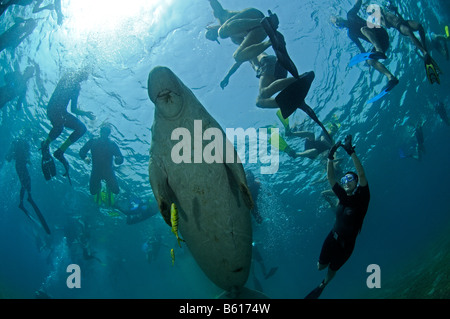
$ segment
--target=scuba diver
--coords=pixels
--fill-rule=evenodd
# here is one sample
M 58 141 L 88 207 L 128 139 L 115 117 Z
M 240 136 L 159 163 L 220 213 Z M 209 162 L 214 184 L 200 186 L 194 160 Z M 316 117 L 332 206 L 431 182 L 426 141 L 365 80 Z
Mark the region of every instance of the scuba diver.
M 419 22 L 411 20 L 406 20 L 398 13 L 398 8 L 388 1 L 388 2 L 385 8 L 381 8 L 381 25 L 388 29 L 393 28 L 397 29 L 401 34 L 410 38 L 415 46 L 421 53 L 424 60 L 427 78 L 431 84 L 436 83 L 440 84 L 439 74 L 442 73 L 436 62 L 432 58 L 427 49 L 426 43 L 425 32 L 424 28 Z M 413 33 L 417 31 L 419 32 L 420 40 Z
M 355 152 L 355 148 L 352 144 L 352 136 L 348 135 L 345 139 L 344 143 L 338 142 L 329 151 L 327 167 L 327 175 L 330 186 L 339 199 L 339 203 L 336 212 L 336 219 L 333 228 L 324 241 L 320 254 L 318 264 L 318 270 L 328 269 L 327 274 L 321 284 L 308 294 L 304 299 L 317 299 L 320 295 L 325 287 L 332 279 L 338 270 L 342 267 L 352 254 L 356 240 L 356 238 L 360 231 L 369 205 L 370 197 L 369 188 L 364 169 L 360 161 Z M 336 179 L 334 169 L 334 155 L 339 147 L 343 147 L 352 160 L 357 172 L 348 171 L 341 179 L 341 186 Z
M 0 52 L 6 48 L 10 48 L 14 49 L 27 37 L 31 34 L 37 25 L 34 19 L 29 19 L 25 20 L 21 18 L 15 18 L 16 23 L 2 34 L 0 36 Z
M 50 230 L 41 212 L 36 204 L 32 198 L 31 193 L 31 179 L 26 165 L 30 163 L 29 143 L 23 138 L 14 140 L 12 144 L 10 149 L 6 156 L 6 160 L 9 162 L 15 159 L 15 168 L 21 184 L 20 195 L 20 202 L 19 207 L 25 214 L 29 219 L 35 221 L 31 216 L 28 211 L 25 207 L 23 201 L 26 191 L 28 194 L 27 201 L 30 203 L 38 217 L 40 223 L 48 235 L 50 234 Z
M 384 59 L 388 58 L 385 54 L 389 47 L 390 43 L 389 36 L 385 28 L 379 27 L 369 27 L 367 21 L 357 15 L 361 8 L 362 0 L 357 0 L 354 6 L 347 14 L 347 20 L 340 17 L 332 16 L 330 20 L 336 27 L 348 29 L 348 36 L 356 45 L 361 52 L 352 59 L 349 65 L 350 67 L 360 62 L 365 61 L 379 72 L 387 77 L 388 81 L 387 85 L 381 93 L 374 98 L 370 100 L 370 103 L 374 102 L 392 90 L 399 82 L 399 81 L 384 65 L 379 62 L 380 59 Z M 373 45 L 372 51 L 367 53 L 360 40 L 368 42 Z
M 100 129 L 100 137 L 98 138 L 91 139 L 79 150 L 79 156 L 88 163 L 90 160 L 86 158 L 88 152 L 91 151 L 92 157 L 92 168 L 89 185 L 91 195 L 96 195 L 100 193 L 101 189 L 101 181 L 105 180 L 108 191 L 118 195 L 119 189 L 117 179 L 114 172 L 113 163 L 113 158 L 116 165 L 122 164 L 124 160 L 123 156 L 117 144 L 108 138 L 111 132 L 109 125 L 103 125 Z
M 64 176 L 68 177 L 69 183 L 71 183 L 69 173 L 69 164 L 64 156 L 64 152 L 86 132 L 86 126 L 77 118 L 73 115 L 67 112 L 67 106 L 71 101 L 71 112 L 77 115 L 85 116 L 92 120 L 96 119 L 93 113 L 80 110 L 77 105 L 79 95 L 81 87 L 81 82 L 87 80 L 89 74 L 87 66 L 75 73 L 65 73 L 59 81 L 49 101 L 47 109 L 47 114 L 53 126 L 48 135 L 47 139 L 41 143 L 42 161 L 42 169 L 45 179 L 49 180 L 56 175 L 55 165 L 49 149 L 50 143 L 60 136 L 65 127 L 74 130 L 66 140 L 53 154 L 63 165 L 65 169 Z
M 13 100 L 18 97 L 16 105 L 16 109 L 20 110 L 25 99 L 27 90 L 27 84 L 28 80 L 32 78 L 36 69 L 32 66 L 28 66 L 24 71 L 23 75 L 17 71 L 12 72 L 5 75 L 5 79 L 6 85 L 1 87 L 0 88 L 0 109 L 4 107 L 7 103 Z

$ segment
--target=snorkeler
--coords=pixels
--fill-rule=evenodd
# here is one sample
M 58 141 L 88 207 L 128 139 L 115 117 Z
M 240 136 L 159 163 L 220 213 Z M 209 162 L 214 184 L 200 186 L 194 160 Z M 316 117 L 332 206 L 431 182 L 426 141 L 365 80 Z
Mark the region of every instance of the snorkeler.
M 80 149 L 79 154 L 81 159 L 85 160 L 88 152 L 91 151 L 92 157 L 92 168 L 89 185 L 90 185 L 90 191 L 91 195 L 97 195 L 101 190 L 101 181 L 105 180 L 108 191 L 118 195 L 119 191 L 119 186 L 114 172 L 113 163 L 113 158 L 116 165 L 122 164 L 124 160 L 123 156 L 117 144 L 108 138 L 111 132 L 109 125 L 103 125 L 100 129 L 100 138 L 91 139 Z
M 450 56 L 448 47 L 447 42 L 449 42 L 450 40 L 449 27 L 445 26 L 443 34 L 436 34 L 432 32 L 430 34 L 430 43 L 431 49 L 436 51 L 438 52 L 448 61 L 450 60 Z
M 374 67 L 378 71 L 387 77 L 388 83 L 382 92 L 383 94 L 378 95 L 377 98 L 372 99 L 371 102 L 376 101 L 395 87 L 399 82 L 397 78 L 381 63 L 377 60 L 387 58 L 385 54 L 389 47 L 390 43 L 388 32 L 383 28 L 370 28 L 367 23 L 368 22 L 357 15 L 362 5 L 362 0 L 357 0 L 354 6 L 347 14 L 347 20 L 340 17 L 332 16 L 330 20 L 336 27 L 348 29 L 348 37 L 354 42 L 361 52 L 361 54 L 359 54 L 352 59 L 350 66 L 351 66 L 359 62 L 366 61 L 369 65 Z M 373 45 L 373 49 L 367 53 L 360 40 L 368 42 Z
M 254 201 L 254 205 L 251 211 L 251 213 L 257 223 L 260 224 L 262 223 L 263 219 L 258 208 L 258 204 L 257 199 L 260 191 L 261 185 L 260 181 L 256 178 L 254 174 L 251 170 L 247 169 L 245 171 L 247 182 L 248 187 L 251 193 L 251 195 Z
M 443 103 L 439 101 L 435 104 L 435 109 L 438 114 L 446 125 L 449 126 L 450 126 L 450 122 L 445 108 L 444 103 Z
M 385 8 L 381 8 L 381 25 L 388 29 L 393 28 L 397 29 L 401 34 L 410 38 L 415 46 L 422 54 L 424 60 L 427 77 L 431 84 L 436 83 L 440 84 L 439 75 L 441 71 L 436 62 L 431 57 L 427 49 L 426 43 L 425 32 L 424 28 L 419 22 L 411 20 L 406 20 L 399 14 L 397 6 L 396 7 L 390 3 Z M 419 32 L 420 40 L 413 33 L 417 31 Z
M 322 270 L 328 267 L 328 271 L 325 279 L 304 299 L 317 299 L 320 295 L 325 287 L 332 279 L 338 270 L 342 267 L 352 254 L 357 236 L 361 229 L 368 207 L 370 199 L 370 194 L 365 172 L 361 163 L 355 152 L 352 142 L 352 136 L 348 135 L 345 139 L 344 144 L 338 142 L 330 149 L 328 157 L 327 172 L 328 181 L 334 192 L 339 199 L 339 203 L 336 212 L 336 219 L 333 228 L 326 238 L 323 244 L 318 263 L 318 269 Z M 341 178 L 341 185 L 336 181 L 333 162 L 336 151 L 342 146 L 352 160 L 357 172 L 348 172 Z
M 49 101 L 47 109 L 47 114 L 53 126 L 48 135 L 47 139 L 41 143 L 42 159 L 42 169 L 46 180 L 50 180 L 55 174 L 55 166 L 49 148 L 50 143 L 56 139 L 62 132 L 65 127 L 74 130 L 66 140 L 53 154 L 64 166 L 65 170 L 64 176 L 67 176 L 70 183 L 69 169 L 69 165 L 64 156 L 64 152 L 86 132 L 86 126 L 77 118 L 66 110 L 70 101 L 71 103 L 71 112 L 77 115 L 85 116 L 92 120 L 96 119 L 92 112 L 83 111 L 79 109 L 77 104 L 82 82 L 87 80 L 89 73 L 86 67 L 79 71 L 74 73 L 65 73 L 58 83 Z
M 227 87 L 230 76 L 235 73 L 244 62 L 249 61 L 257 72 L 257 77 L 260 77 L 260 90 L 257 101 L 257 106 L 264 108 L 280 108 L 284 118 L 288 118 L 297 108 L 301 109 L 327 132 L 311 107 L 306 104 L 304 100 L 315 77 L 314 72 L 307 72 L 299 76 L 297 69 L 287 53 L 286 46 L 283 35 L 277 30 L 279 21 L 276 15 L 269 11 L 269 17 L 265 17 L 262 12 L 254 8 L 250 8 L 239 11 L 225 10 L 217 0 L 209 0 L 215 17 L 219 20 L 219 25 L 209 26 L 205 35 L 208 40 L 219 42 L 218 38 L 229 38 L 240 47 L 233 54 L 235 62 L 221 82 L 221 88 Z M 276 60 L 262 53 L 271 46 L 276 54 Z M 275 99 L 271 99 L 271 95 L 280 92 Z M 286 79 L 287 71 L 294 77 Z M 264 41 L 267 35 L 271 41 Z M 262 75 L 270 77 L 261 79 Z
M 23 138 L 21 138 L 14 141 L 13 142 L 9 151 L 6 156 L 6 160 L 9 162 L 15 159 L 15 168 L 21 185 L 20 194 L 20 200 L 19 207 L 25 214 L 29 218 L 34 221 L 35 221 L 31 216 L 28 211 L 25 207 L 23 201 L 26 191 L 28 194 L 28 201 L 32 206 L 35 212 L 38 217 L 40 223 L 48 235 L 50 234 L 50 230 L 41 212 L 32 198 L 31 193 L 31 179 L 26 165 L 30 163 L 29 143 Z
M 32 78 L 35 71 L 35 67 L 29 66 L 24 71 L 23 76 L 20 72 L 16 71 L 5 75 L 5 79 L 6 85 L 1 87 L 0 88 L 0 109 L 4 107 L 7 103 L 13 100 L 18 97 L 16 105 L 16 109 L 20 110 L 23 103 L 25 99 L 27 90 L 27 84 L 28 80 Z
M 25 20 L 21 18 L 15 18 L 16 23 L 2 34 L 0 36 L 0 52 L 6 48 L 10 48 L 15 49 L 25 38 L 31 34 L 37 25 L 34 19 L 29 19 Z

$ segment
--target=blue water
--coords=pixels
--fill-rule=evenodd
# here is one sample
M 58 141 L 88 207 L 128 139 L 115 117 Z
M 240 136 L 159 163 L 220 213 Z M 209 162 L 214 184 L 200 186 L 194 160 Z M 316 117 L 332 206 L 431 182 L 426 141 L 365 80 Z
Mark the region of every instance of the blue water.
M 15 50 L 7 49 L 0 53 L 0 84 L 4 86 L 4 74 L 18 69 L 22 72 L 29 65 L 39 64 L 43 88 L 36 77 L 29 81 L 25 104 L 20 111 L 11 103 L 2 108 L 0 118 L 0 298 L 33 298 L 36 290 L 41 289 L 54 298 L 213 298 L 221 292 L 201 271 L 186 248 L 177 249 L 175 265 L 171 263 L 170 250 L 177 242 L 159 214 L 137 225 L 126 225 L 124 215 L 111 216 L 109 209 L 97 206 L 89 192 L 89 166 L 79 159 L 78 150 L 89 138 L 97 135 L 99 126 L 105 121 L 113 125 L 112 135 L 125 157 L 125 163 L 116 169 L 123 197 L 152 198 L 147 170 L 154 106 L 149 100 L 146 89 L 148 72 L 156 65 L 168 66 L 176 73 L 224 128 L 257 128 L 275 124 L 282 128 L 273 110 L 263 110 L 255 106 L 259 82 L 249 64 L 244 64 L 232 78 L 224 91 L 218 85 L 233 62 L 232 54 L 237 47 L 228 40 L 221 40 L 221 45 L 204 39 L 205 26 L 216 23 L 208 2 L 199 0 L 129 1 L 126 8 L 122 1 L 94 1 L 62 0 L 63 24 L 58 26 L 55 11 L 32 12 L 32 7 L 11 6 L 0 18 L 0 33 L 12 26 L 16 17 L 35 18 L 38 26 Z M 380 92 L 386 84 L 386 78 L 363 64 L 348 69 L 348 62 L 359 51 L 350 41 L 345 31 L 334 28 L 328 20 L 331 14 L 343 14 L 353 6 L 353 0 L 307 0 L 286 2 L 278 0 L 221 0 L 223 7 L 233 10 L 255 7 L 264 12 L 269 9 L 277 13 L 290 55 L 300 72 L 315 70 L 316 77 L 306 100 L 324 123 L 336 115 L 341 123 L 337 139 L 353 134 L 357 153 L 365 168 L 371 191 L 371 203 L 353 254 L 322 294 L 322 298 L 348 298 L 371 297 L 373 292 L 366 287 L 367 265 L 379 264 L 382 275 L 382 288 L 378 289 L 377 296 L 383 296 L 383 283 L 402 274 L 412 258 L 421 255 L 450 225 L 449 186 L 450 130 L 434 111 L 434 104 L 441 100 L 449 111 L 448 82 L 449 62 L 436 52 L 431 53 L 442 69 L 441 85 L 427 83 L 423 63 L 411 42 L 393 29 L 389 30 L 391 45 L 385 65 L 400 81 L 399 85 L 379 102 L 366 104 L 368 100 Z M 254 274 L 270 298 L 302 298 L 321 281 L 325 273 L 317 271 L 316 264 L 322 244 L 334 221 L 333 212 L 319 194 L 328 187 L 327 182 L 313 182 L 325 176 L 326 161 L 319 159 L 293 159 L 282 153 L 279 171 L 272 175 L 261 175 L 258 164 L 244 164 L 245 170 L 252 170 L 262 185 L 257 201 L 264 220 L 261 225 L 254 223 L 253 234 L 267 268 L 278 266 L 276 274 L 265 281 L 257 264 L 246 285 L 254 289 Z M 46 115 L 46 106 L 58 80 L 66 70 L 79 68 L 86 59 L 95 63 L 93 74 L 82 86 L 79 107 L 96 115 L 96 121 L 81 118 L 89 131 L 65 153 L 72 167 L 72 187 L 62 175 L 62 166 L 57 162 L 58 178 L 45 182 L 41 171 L 39 146 L 51 127 Z M 33 196 L 52 229 L 51 236 L 29 221 L 18 208 L 20 186 L 13 164 L 4 160 L 9 145 L 17 136 L 26 136 L 32 145 L 30 170 Z M 450 12 L 448 1 L 396 1 L 403 16 L 421 22 L 426 31 L 442 34 Z M 399 158 L 399 148 L 410 153 L 415 147 L 414 128 L 419 121 L 424 121 L 425 153 L 421 161 Z M 101 261 L 83 259 L 79 236 L 82 221 L 85 225 L 92 251 Z M 66 284 L 68 264 L 79 264 L 81 269 L 81 288 L 69 289 Z M 149 263 L 143 249 L 151 236 L 158 236 L 159 249 Z M 298 111 L 290 119 L 292 125 L 302 123 L 306 116 Z M 289 139 L 290 146 L 299 151 L 303 148 L 303 140 Z M 66 130 L 52 147 L 60 144 L 68 135 Z M 352 169 L 351 162 L 345 159 L 344 168 Z M 310 124 L 309 128 L 319 133 L 318 127 Z

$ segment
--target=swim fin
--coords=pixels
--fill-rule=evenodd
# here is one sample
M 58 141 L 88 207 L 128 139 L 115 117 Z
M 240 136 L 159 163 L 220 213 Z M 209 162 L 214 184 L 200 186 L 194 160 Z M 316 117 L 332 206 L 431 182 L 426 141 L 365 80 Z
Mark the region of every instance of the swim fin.
M 449 38 L 450 37 L 449 28 L 446 24 L 445 29 L 445 33 L 447 38 Z
M 290 129 L 289 126 L 289 120 L 287 117 L 286 119 L 282 116 L 280 108 L 276 113 L 277 116 L 283 125 L 285 129 L 285 130 L 289 130 Z
M 52 177 L 56 176 L 56 169 L 54 161 L 51 155 L 50 156 L 48 145 L 47 147 L 43 146 L 44 142 L 42 142 L 41 145 L 42 158 L 41 165 L 45 180 L 49 181 Z
M 277 95 L 275 99 L 281 111 L 283 118 L 287 119 L 298 107 L 299 109 L 304 102 L 304 100 L 308 93 L 311 85 L 315 77 L 314 71 L 310 71 L 303 74 L 294 82 L 285 88 Z
M 359 63 L 370 59 L 375 60 L 383 59 L 387 59 L 387 56 L 382 52 L 368 52 L 364 53 L 361 53 L 357 55 L 352 58 L 349 64 L 349 67 L 351 67 Z
M 273 131 L 270 138 L 269 139 L 269 143 L 270 141 L 271 145 L 277 148 L 281 151 L 286 153 L 291 157 L 295 158 L 296 156 L 295 152 L 293 151 L 287 143 L 278 133 L 274 132 Z M 276 142 L 276 141 L 278 141 L 278 146 Z
M 62 163 L 65 169 L 65 174 L 64 172 L 63 176 L 67 176 L 69 181 L 70 185 L 72 185 L 69 173 L 69 169 L 70 167 L 67 161 L 64 156 L 64 152 L 60 149 L 59 149 L 55 151 L 53 155 L 57 159 Z
M 266 280 L 275 274 L 278 269 L 278 267 L 272 267 L 267 274 L 264 274 L 264 276 Z
M 427 53 L 424 58 L 425 62 L 426 73 L 427 77 L 431 84 L 435 83 L 440 84 L 439 74 L 441 74 L 442 73 L 440 69 L 437 64 L 431 56 Z
M 51 233 L 47 223 L 46 223 L 45 219 L 39 209 L 35 203 L 32 198 L 30 198 L 29 196 L 28 201 L 32 206 L 35 212 L 39 219 L 40 223 L 46 232 L 46 233 L 50 235 Z
M 318 299 L 322 292 L 325 286 L 322 281 L 322 283 L 319 286 L 312 290 L 304 299 Z
M 369 100 L 367 103 L 368 104 L 372 103 L 380 99 L 391 91 L 399 82 L 400 81 L 396 78 L 390 80 L 384 90 L 376 96 Z
M 286 47 L 286 43 L 283 35 L 277 30 L 279 22 L 277 15 L 272 13 L 269 9 L 269 16 L 265 17 L 261 20 L 261 24 L 268 36 L 271 42 L 272 47 L 277 57 L 278 62 L 294 77 L 297 78 L 299 77 L 298 71 L 295 65 L 291 59 L 287 51 Z

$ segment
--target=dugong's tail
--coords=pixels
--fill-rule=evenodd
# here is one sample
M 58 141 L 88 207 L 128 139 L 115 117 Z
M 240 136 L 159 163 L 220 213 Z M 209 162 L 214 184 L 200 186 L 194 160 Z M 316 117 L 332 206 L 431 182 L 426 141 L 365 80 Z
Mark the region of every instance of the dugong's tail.
M 215 298 L 217 299 L 270 299 L 268 296 L 261 292 L 244 287 L 241 287 L 234 289 L 231 291 L 226 291 Z

